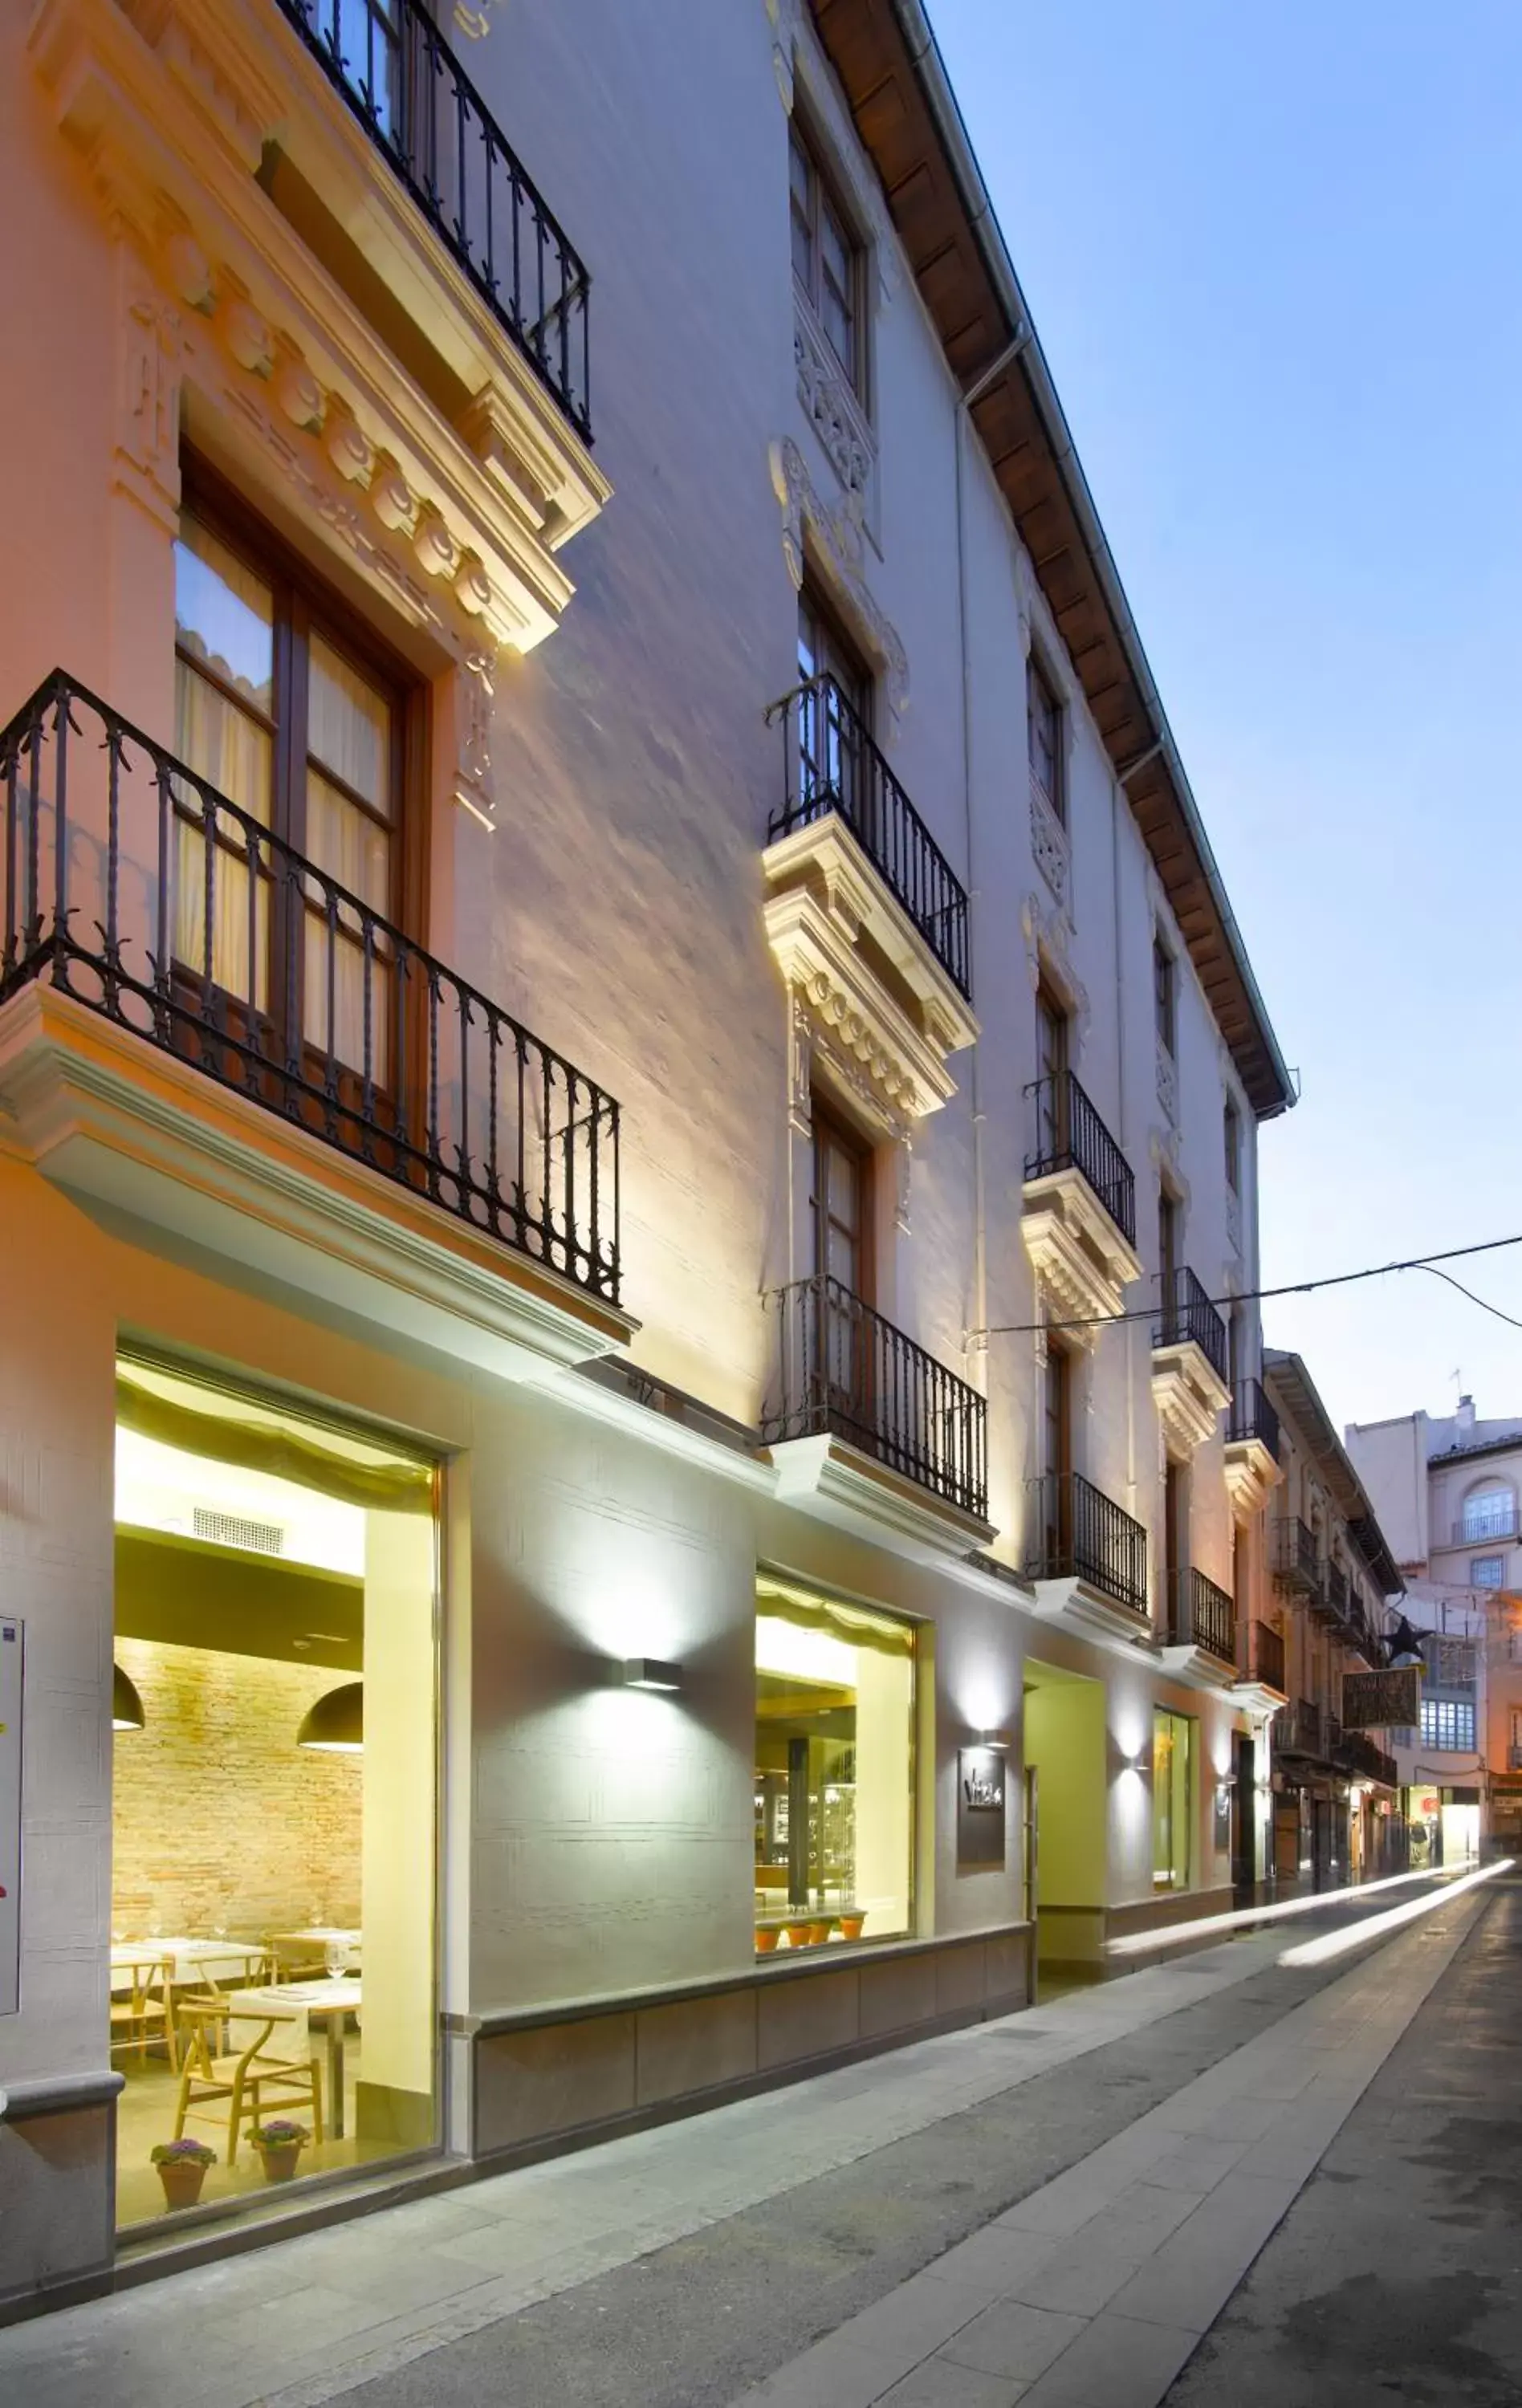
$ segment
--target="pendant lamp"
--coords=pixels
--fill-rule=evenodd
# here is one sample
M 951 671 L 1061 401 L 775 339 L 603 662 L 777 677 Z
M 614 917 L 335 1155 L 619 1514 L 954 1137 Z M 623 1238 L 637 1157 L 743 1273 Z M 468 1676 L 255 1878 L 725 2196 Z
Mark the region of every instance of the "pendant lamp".
M 140 1730 L 145 1727 L 145 1713 L 138 1691 L 131 1679 L 120 1666 L 113 1664 L 112 1728 L 117 1731 Z
M 363 1751 L 363 1682 L 354 1682 L 337 1686 L 316 1700 L 302 1721 L 297 1735 L 297 1747 L 323 1752 L 355 1753 Z

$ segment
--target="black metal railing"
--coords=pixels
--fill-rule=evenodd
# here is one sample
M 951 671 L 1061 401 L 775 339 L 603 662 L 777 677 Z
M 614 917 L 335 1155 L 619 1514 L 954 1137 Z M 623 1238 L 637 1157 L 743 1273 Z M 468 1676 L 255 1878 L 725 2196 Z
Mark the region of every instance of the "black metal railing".
M 1260 1442 L 1277 1462 L 1280 1449 L 1280 1426 L 1278 1416 L 1260 1382 L 1255 1378 L 1238 1383 L 1226 1435 L 1228 1443 Z
M 765 717 L 782 726 L 784 751 L 784 805 L 768 822 L 768 841 L 776 841 L 798 828 L 838 812 L 964 998 L 971 996 L 967 893 L 840 685 L 826 672 L 803 683 L 768 707 Z
M 1193 1567 L 1171 1570 L 1168 1575 L 1170 1643 L 1196 1647 L 1227 1663 L 1236 1664 L 1236 1609 L 1232 1597 Z
M 1074 1074 L 1070 1071 L 1033 1082 L 1024 1092 L 1032 1100 L 1037 1143 L 1025 1161 L 1024 1175 L 1027 1182 L 1064 1169 L 1076 1168 L 1128 1243 L 1134 1246 L 1136 1231 L 1134 1176 L 1128 1163 Z
M 1283 1635 L 1260 1621 L 1249 1624 L 1247 1656 L 1247 1678 L 1285 1695 L 1285 1652 Z
M 0 998 L 39 980 L 612 1303 L 619 1298 L 619 1106 L 601 1088 L 318 867 L 61 671 L 52 675 L 0 735 L 0 787 L 5 811 Z
M 1298 1756 L 1319 1759 L 1324 1756 L 1326 1743 L 1324 1722 L 1320 1708 L 1313 1701 L 1302 1698 L 1288 1704 L 1273 1721 L 1273 1751 L 1280 1756 Z
M 1515 1540 L 1518 1535 L 1518 1511 L 1515 1501 L 1510 1497 L 1487 1497 L 1480 1500 L 1472 1500 L 1460 1518 L 1452 1524 L 1453 1544 L 1484 1544 L 1493 1541 Z
M 1348 1619 L 1350 1601 L 1349 1584 L 1345 1570 L 1328 1558 L 1322 1566 L 1323 1595 L 1330 1615 L 1341 1621 Z
M 776 1389 L 763 1419 L 762 1436 L 767 1444 L 829 1432 L 847 1440 L 889 1468 L 981 1521 L 987 1517 L 986 1408 L 983 1396 L 833 1278 L 819 1274 L 771 1292 L 781 1320 Z
M 1081 1475 L 1051 1473 L 1027 1483 L 1027 1533 L 1026 1570 L 1033 1578 L 1080 1578 L 1116 1602 L 1144 1616 L 1148 1609 L 1148 1538 L 1145 1528 Z
M 1344 1732 L 1341 1736 L 1334 1751 L 1339 1770 L 1392 1787 L 1397 1786 L 1398 1773 L 1395 1758 L 1363 1731 Z
M 590 441 L 588 273 L 452 50 L 420 0 L 277 0 L 278 6 L 517 349 L 524 354 L 582 437 Z
M 1320 1561 L 1315 1538 L 1308 1526 L 1296 1516 L 1281 1515 L 1272 1525 L 1271 1564 L 1273 1579 L 1280 1587 L 1313 1597 L 1320 1594 Z
M 1228 1342 L 1226 1324 L 1196 1275 L 1185 1267 L 1158 1274 L 1161 1299 L 1158 1321 L 1154 1331 L 1153 1345 L 1159 1348 L 1192 1343 L 1199 1347 L 1224 1384 L 1228 1377 Z

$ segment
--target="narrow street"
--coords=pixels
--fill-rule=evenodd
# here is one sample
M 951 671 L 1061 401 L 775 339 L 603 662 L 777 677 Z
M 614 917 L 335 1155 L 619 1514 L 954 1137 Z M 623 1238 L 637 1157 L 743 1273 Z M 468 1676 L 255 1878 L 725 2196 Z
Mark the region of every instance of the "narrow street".
M 1352 1953 L 1316 1956 L 1314 1944 L 1435 1894 L 1429 1883 L 1345 1898 L 1044 2005 L 683 2121 L 117 2294 L 0 2333 L 0 2397 L 38 2408 L 439 2408 L 498 2399 L 526 2408 L 651 2402 L 651 2408 L 1148 2408 L 1151 2402 L 1479 2401 L 1522 2398 L 1522 2320 L 1516 2310 L 1522 2066 L 1513 2012 L 1522 1944 L 1522 1882 L 1503 1878 L 1468 1888 Z

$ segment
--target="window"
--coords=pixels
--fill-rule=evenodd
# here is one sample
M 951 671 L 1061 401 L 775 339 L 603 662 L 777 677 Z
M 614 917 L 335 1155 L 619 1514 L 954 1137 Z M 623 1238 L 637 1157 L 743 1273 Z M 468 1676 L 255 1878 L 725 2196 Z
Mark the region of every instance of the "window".
M 1156 1025 L 1157 1039 L 1171 1058 L 1175 1054 L 1176 968 L 1173 957 L 1160 938 L 1155 935 L 1153 953 Z
M 1049 1338 L 1042 1379 L 1041 1487 L 1043 1570 L 1047 1578 L 1060 1575 L 1070 1554 L 1072 1512 L 1070 1477 L 1072 1468 L 1072 1358 L 1064 1347 Z
M 1034 786 L 1059 824 L 1066 825 L 1066 799 L 1063 774 L 1062 710 L 1048 678 L 1032 653 L 1027 662 L 1027 742 L 1030 771 Z
M 801 694 L 798 719 L 800 796 L 808 802 L 826 796 L 838 801 L 853 824 L 859 826 L 873 790 L 869 740 L 871 681 L 860 655 L 813 587 L 806 582 L 798 600 L 797 670 L 800 686 L 813 689 Z
M 1154 1890 L 1182 1890 L 1189 1886 L 1191 1865 L 1190 1835 L 1194 1784 L 1194 1724 L 1190 1719 L 1156 1709 L 1154 1716 L 1153 1785 Z
M 1036 1000 L 1038 1154 L 1042 1165 L 1055 1166 L 1067 1151 L 1069 1101 L 1067 1089 L 1070 1046 L 1069 1019 L 1059 1000 L 1044 982 L 1039 986 Z
M 262 552 L 256 533 L 195 496 L 187 503 L 176 546 L 176 750 L 185 764 L 259 824 L 388 922 L 403 921 L 401 810 L 407 695 L 338 607 L 304 584 L 279 551 Z M 306 1043 L 387 1085 L 393 1011 L 387 939 L 347 903 L 329 910 L 326 890 L 311 882 L 297 889 L 277 874 L 278 857 L 227 817 L 216 823 L 208 864 L 208 814 L 196 789 L 179 782 L 173 948 L 179 974 L 222 990 L 242 1010 L 278 1022 L 292 1011 Z
M 859 393 L 864 385 L 860 313 L 863 255 L 831 191 L 814 152 L 795 115 L 792 125 L 790 167 L 792 254 L 796 280 L 812 305 L 830 345 L 851 385 Z
M 1159 1285 L 1165 1317 L 1174 1304 L 1178 1261 L 1179 1210 L 1176 1198 L 1166 1189 L 1159 1189 L 1158 1206 Z
M 832 1114 L 815 1095 L 812 1109 L 814 1137 L 812 1211 L 815 1268 L 828 1275 L 852 1296 L 869 1301 L 872 1289 L 872 1155 L 867 1143 Z
M 1480 1588 L 1500 1589 L 1504 1586 L 1505 1566 L 1506 1560 L 1503 1554 L 1472 1557 L 1470 1566 L 1470 1581 L 1472 1585 Z
M 437 2143 L 435 1939 L 437 1475 L 433 1466 L 364 1430 L 331 1427 L 287 1404 L 135 1357 L 118 1362 L 113 1576 L 114 1742 L 108 2021 L 113 2061 L 127 2078 L 115 2105 L 118 2221 L 136 2227 L 179 2203 L 150 2157 L 180 2128 L 216 2154 L 204 2180 L 207 2202 L 254 2205 L 263 2188 L 245 2093 L 237 2134 L 232 2073 L 238 2058 L 260 2054 L 259 2115 L 306 2128 L 297 2174 L 327 2178 Z
M 759 1953 L 906 1933 L 912 1910 L 914 1681 L 914 1635 L 911 1627 L 868 1610 L 792 1588 L 764 1577 L 758 1584 L 755 1637 L 754 1914 Z
M 1438 1752 L 1473 1753 L 1475 1746 L 1475 1708 L 1473 1702 L 1424 1698 L 1421 1702 L 1421 1742 L 1423 1746 Z
M 1223 1119 L 1225 1172 L 1228 1190 L 1232 1196 L 1240 1195 L 1241 1172 L 1241 1120 L 1235 1102 L 1228 1097 L 1225 1103 Z
M 1462 1538 L 1467 1541 L 1511 1536 L 1515 1528 L 1515 1498 L 1510 1486 L 1498 1483 L 1488 1483 L 1472 1492 L 1464 1500 L 1462 1514 Z

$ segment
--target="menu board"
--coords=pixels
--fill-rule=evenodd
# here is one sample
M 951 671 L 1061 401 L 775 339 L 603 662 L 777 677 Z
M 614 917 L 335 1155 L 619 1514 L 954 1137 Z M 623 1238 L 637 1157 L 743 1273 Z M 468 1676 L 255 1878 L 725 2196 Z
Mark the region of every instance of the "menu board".
M 19 2012 L 22 1769 L 22 1623 L 0 1615 L 0 2016 Z

